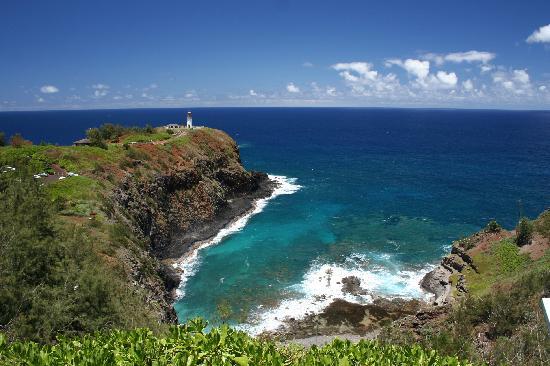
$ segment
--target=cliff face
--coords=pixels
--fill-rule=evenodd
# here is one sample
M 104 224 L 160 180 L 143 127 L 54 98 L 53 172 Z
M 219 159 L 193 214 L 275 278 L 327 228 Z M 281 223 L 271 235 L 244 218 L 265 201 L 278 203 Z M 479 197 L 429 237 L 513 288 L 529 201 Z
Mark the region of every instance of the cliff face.
M 148 253 L 154 258 L 156 272 L 162 280 L 164 288 L 159 292 L 158 285 L 148 286 L 162 304 L 167 314 L 164 320 L 171 321 L 176 320 L 171 305 L 173 299 L 172 292 L 179 284 L 179 276 L 165 260 L 176 259 L 185 254 L 193 243 L 210 238 L 235 218 L 243 214 L 252 208 L 254 200 L 269 196 L 273 189 L 273 184 L 264 173 L 246 171 L 242 165 L 236 143 L 223 132 L 209 129 L 195 131 L 185 140 L 177 140 L 173 143 L 159 144 L 141 144 L 131 148 L 139 152 L 133 154 L 135 158 L 124 172 L 109 198 L 113 206 L 112 215 L 131 227 L 134 233 L 147 242 Z
M 128 174 L 122 179 L 112 196 L 113 200 L 135 228 L 145 237 L 149 239 L 152 253 L 160 259 L 181 257 L 193 242 L 209 238 L 235 217 L 242 214 L 251 208 L 254 199 L 267 196 L 271 193 L 272 185 L 266 174 L 246 171 L 241 164 L 236 144 L 224 134 L 213 130 L 211 138 L 196 144 L 190 143 L 182 148 L 172 147 L 171 153 L 167 158 L 162 150 L 148 149 L 148 153 L 155 157 L 154 164 L 166 166 L 143 179 L 142 175 Z

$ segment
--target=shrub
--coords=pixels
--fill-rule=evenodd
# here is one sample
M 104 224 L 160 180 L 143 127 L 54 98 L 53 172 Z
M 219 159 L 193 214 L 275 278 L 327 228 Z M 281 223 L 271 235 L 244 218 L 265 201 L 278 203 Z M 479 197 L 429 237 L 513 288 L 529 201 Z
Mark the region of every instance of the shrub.
M 10 142 L 11 146 L 15 148 L 19 148 L 25 145 L 32 145 L 32 142 L 29 141 L 24 139 L 21 134 L 17 133 L 11 137 Z
M 502 228 L 497 222 L 496 220 L 491 220 L 487 225 L 485 229 L 485 232 L 491 233 L 495 233 L 500 231 Z
M 3 146 L 5 146 L 5 133 L 1 131 L 0 132 L 0 147 Z
M 451 366 L 470 365 L 460 361 L 455 357 L 444 357 L 434 351 L 426 350 L 416 345 L 400 347 L 362 340 L 357 343 L 337 339 L 322 347 L 314 346 L 308 349 L 278 345 L 271 341 L 258 340 L 225 325 L 205 331 L 207 323 L 199 319 L 195 319 L 184 325 L 171 327 L 169 334 L 163 337 L 156 337 L 149 329 L 137 329 L 130 331 L 115 331 L 98 333 L 77 339 L 61 338 L 53 345 L 40 345 L 29 342 L 17 342 L 9 344 L 0 333 L 0 363 L 14 365 L 180 365 L 311 365 L 338 365 L 342 366 L 363 365 L 414 365 Z
M 103 123 L 98 129 L 102 138 L 102 139 L 107 140 L 111 140 L 110 141 L 118 139 L 119 137 L 123 135 L 126 130 L 126 128 L 118 124 L 107 123 Z
M 87 136 L 90 141 L 90 145 L 106 149 L 108 148 L 102 136 L 102 134 L 98 128 L 91 128 L 86 131 Z
M 164 131 L 170 135 L 173 135 L 174 133 L 174 131 L 170 129 L 167 129 Z
M 12 177 L 0 174 L 0 330 L 10 339 L 28 339 L 46 343 L 52 342 L 59 334 L 76 335 L 114 327 L 133 327 L 140 326 L 158 327 L 156 316 L 146 310 L 141 295 L 122 278 L 111 265 L 107 265 L 99 254 L 110 252 L 101 250 L 115 247 L 107 240 L 93 241 L 88 228 L 58 223 L 54 204 L 40 184 L 25 167 L 18 165 Z M 0 333 L 0 365 L 21 364 L 12 360 L 6 361 L 3 348 L 5 339 Z M 25 364 L 46 364 L 35 360 Z
M 135 148 L 131 148 L 129 147 L 126 154 L 128 158 L 135 160 L 148 160 L 148 155 L 144 152 L 141 150 Z
M 544 212 L 536 219 L 534 225 L 534 229 L 543 236 L 549 239 L 550 239 L 550 210 L 548 210 Z
M 145 132 L 145 133 L 149 134 L 153 134 L 154 132 L 154 128 L 149 124 L 147 124 L 144 130 Z
M 516 228 L 516 244 L 519 246 L 523 246 L 529 244 L 532 238 L 533 234 L 533 224 L 526 218 L 521 218 Z

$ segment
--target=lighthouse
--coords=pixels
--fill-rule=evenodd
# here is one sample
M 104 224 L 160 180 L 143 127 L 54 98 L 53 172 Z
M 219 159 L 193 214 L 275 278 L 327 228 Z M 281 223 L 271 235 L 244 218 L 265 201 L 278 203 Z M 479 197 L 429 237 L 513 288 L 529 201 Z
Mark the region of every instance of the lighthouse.
M 187 123 L 186 127 L 188 128 L 192 128 L 193 127 L 192 124 L 192 114 L 189 110 L 189 112 L 187 112 Z

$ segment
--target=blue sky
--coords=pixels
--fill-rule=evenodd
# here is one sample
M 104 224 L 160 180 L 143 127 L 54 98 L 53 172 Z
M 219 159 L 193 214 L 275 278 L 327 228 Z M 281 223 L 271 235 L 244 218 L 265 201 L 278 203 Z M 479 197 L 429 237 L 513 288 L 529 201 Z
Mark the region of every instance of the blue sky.
M 381 1 L 237 0 L 165 1 L 3 0 L 0 10 L 0 110 L 157 107 L 226 106 L 364 106 L 550 109 L 550 0 L 512 1 Z

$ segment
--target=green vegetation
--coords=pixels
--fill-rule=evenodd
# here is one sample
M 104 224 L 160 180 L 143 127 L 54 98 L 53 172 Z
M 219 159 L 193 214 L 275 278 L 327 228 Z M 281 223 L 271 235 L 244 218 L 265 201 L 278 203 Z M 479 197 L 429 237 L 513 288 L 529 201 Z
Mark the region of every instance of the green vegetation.
M 142 143 L 154 141 L 158 141 L 167 140 L 171 138 L 172 137 L 169 133 L 165 132 L 158 132 L 160 133 L 140 134 L 133 134 L 123 139 L 124 143 L 128 143 L 135 142 Z
M 26 145 L 32 145 L 32 142 L 29 141 L 24 139 L 21 134 L 17 133 L 10 138 L 10 142 L 11 146 L 15 148 L 19 148 Z
M 90 143 L 90 145 L 104 149 L 107 149 L 107 145 L 102 135 L 101 131 L 97 128 L 91 128 L 86 131 L 87 138 L 89 139 Z
M 540 297 L 550 294 L 550 250 L 537 259 L 532 259 L 526 254 L 522 254 L 513 237 L 492 242 L 488 249 L 473 253 L 473 260 L 479 272 L 469 269 L 463 272 L 466 279 L 468 294 L 450 310 L 450 314 L 441 321 L 431 323 L 417 334 L 393 327 L 385 329 L 381 337 L 383 342 L 394 344 L 408 344 L 416 342 L 424 347 L 436 350 L 444 355 L 456 355 L 461 358 L 493 365 L 546 365 L 550 355 L 550 337 L 540 305 Z M 531 224 L 535 231 L 544 234 L 548 227 L 550 211 L 547 211 Z M 455 282 L 458 276 L 452 276 L 451 281 Z M 471 239 L 464 242 L 471 243 L 475 242 Z
M 535 231 L 542 235 L 545 238 L 550 239 L 550 210 L 547 210 L 541 214 L 537 220 L 536 219 L 533 226 Z
M 496 220 L 491 220 L 487 225 L 485 229 L 485 232 L 494 233 L 499 232 L 502 228 L 497 222 Z
M 394 328 L 386 328 L 380 338 L 387 344 L 408 344 L 415 342 L 429 349 L 434 349 L 444 355 L 456 355 L 460 358 L 497 365 L 545 365 L 550 356 L 550 336 L 539 303 L 542 294 L 549 291 L 550 279 L 550 257 L 547 253 L 545 261 L 534 270 L 522 275 L 516 280 L 495 291 L 487 292 L 480 296 L 468 296 L 451 310 L 450 314 L 446 320 L 421 330 L 420 334 L 414 334 Z M 478 347 L 484 339 L 495 343 L 494 347 L 488 347 L 481 352 Z
M 519 247 L 510 239 L 504 239 L 495 243 L 488 252 L 479 253 L 473 257 L 475 263 L 480 273 L 470 270 L 465 273 L 466 279 L 470 293 L 474 295 L 483 295 L 490 292 L 491 287 L 497 283 L 510 282 L 523 274 L 526 269 L 531 266 L 540 267 L 541 265 L 540 261 L 533 263 L 526 254 L 520 254 Z
M 530 261 L 529 256 L 525 254 L 520 254 L 519 249 L 511 239 L 505 239 L 500 241 L 497 245 L 493 247 L 493 252 L 494 256 L 497 260 L 498 268 L 499 273 L 513 273 L 522 272 Z
M 533 233 L 533 224 L 526 218 L 521 218 L 516 228 L 516 244 L 519 246 L 528 245 L 532 239 Z
M 409 365 L 451 366 L 469 365 L 453 357 L 442 357 L 434 351 L 427 351 L 417 346 L 406 346 L 398 347 L 363 341 L 353 344 L 348 341 L 335 340 L 330 344 L 321 348 L 315 346 L 309 349 L 277 346 L 273 342 L 256 340 L 243 333 L 224 326 L 205 332 L 206 322 L 196 319 L 183 326 L 172 327 L 167 337 L 155 337 L 150 330 L 138 329 L 131 331 L 115 331 L 98 333 L 78 339 L 61 338 L 55 345 L 42 346 L 32 342 L 23 342 L 7 343 L 0 335 L 0 363 L 15 365 L 186 365 L 312 365 L 337 365 L 341 366 L 362 365 Z
M 52 342 L 58 334 L 74 335 L 115 327 L 147 326 L 158 329 L 155 319 L 144 307 L 140 292 L 129 288 L 121 268 L 107 265 L 102 258 L 112 252 L 112 245 L 108 236 L 101 242 L 94 242 L 91 233 L 98 230 L 98 226 L 107 225 L 96 219 L 85 225 L 73 225 L 59 219 L 56 215 L 56 209 L 49 194 L 69 198 L 74 195 L 79 198 L 81 193 L 93 194 L 93 180 L 83 177 L 72 177 L 57 183 L 47 192 L 23 166 L 17 166 L 16 171 L 0 174 L 0 327 L 9 339 L 28 339 L 43 342 Z
M 0 147 L 1 147 L 5 146 L 6 142 L 5 144 L 5 133 L 1 131 L 0 132 Z

